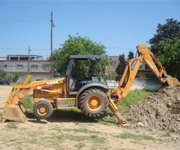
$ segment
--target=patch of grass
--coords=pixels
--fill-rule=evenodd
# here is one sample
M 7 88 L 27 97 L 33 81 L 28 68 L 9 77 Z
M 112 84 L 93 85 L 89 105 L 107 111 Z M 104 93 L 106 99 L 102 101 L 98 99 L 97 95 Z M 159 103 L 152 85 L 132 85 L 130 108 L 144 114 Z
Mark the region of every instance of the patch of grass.
M 143 100 L 151 94 L 153 93 L 151 92 L 150 92 L 142 90 L 141 91 L 139 90 L 135 90 L 137 91 L 132 91 L 128 93 L 128 94 L 122 102 L 118 105 L 117 106 L 120 112 L 121 112 L 128 109 L 129 107 L 130 106 L 131 106 L 142 100 Z
M 118 138 L 127 139 L 131 139 L 144 140 L 153 140 L 154 142 L 155 138 L 154 137 L 146 135 L 137 135 L 130 133 L 122 133 L 122 134 L 115 136 Z
M 62 129 L 56 126 L 57 127 L 50 129 L 53 130 L 58 131 L 60 134 L 62 131 Z
M 161 136 L 162 137 L 171 137 L 172 133 L 170 130 L 168 131 Z
M 74 141 L 85 141 L 83 140 L 91 141 L 93 143 L 104 143 L 105 139 L 104 137 L 99 137 L 95 135 L 87 136 L 80 136 L 68 135 L 64 135 L 64 138 L 67 139 Z
M 58 140 L 62 140 L 63 138 L 63 136 L 59 135 L 60 136 L 56 136 L 56 137 Z
M 18 128 L 17 125 L 19 123 L 15 122 L 8 122 L 7 127 L 7 128 L 12 129 L 17 129 Z
M 86 146 L 84 143 L 79 143 L 74 146 L 78 149 L 80 149 Z
M 32 113 L 33 111 L 33 98 L 32 100 L 33 95 L 29 95 L 25 97 L 24 97 L 21 101 L 24 105 L 28 113 Z
M 67 128 L 63 130 L 66 131 L 72 131 L 76 133 L 82 132 L 83 133 L 98 133 L 100 132 L 96 131 L 89 130 L 85 128 L 74 129 L 70 129 Z
M 125 98 L 120 104 L 116 105 L 117 106 L 119 111 L 121 112 L 129 109 L 129 106 L 131 106 L 142 100 L 143 100 L 147 97 L 153 93 L 154 92 L 151 92 L 143 90 L 138 90 L 134 91 L 130 91 Z M 110 109 L 108 107 L 107 114 L 111 115 L 109 114 L 112 114 Z
M 37 144 L 38 142 L 38 140 L 36 139 L 30 139 L 32 140 L 27 140 L 28 143 L 33 144 Z

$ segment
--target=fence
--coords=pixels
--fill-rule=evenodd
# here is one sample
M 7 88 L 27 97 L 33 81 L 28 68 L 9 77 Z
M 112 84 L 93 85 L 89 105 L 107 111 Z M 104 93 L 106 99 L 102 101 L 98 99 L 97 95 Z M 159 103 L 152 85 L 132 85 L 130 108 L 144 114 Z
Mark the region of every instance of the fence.
M 133 83 L 130 90 L 144 90 L 153 91 L 157 91 L 162 85 L 159 81 L 158 79 L 154 78 L 146 79 L 142 79 L 136 78 Z M 119 86 L 119 82 L 117 82 L 114 80 L 107 80 L 108 87 L 111 89 L 116 88 Z

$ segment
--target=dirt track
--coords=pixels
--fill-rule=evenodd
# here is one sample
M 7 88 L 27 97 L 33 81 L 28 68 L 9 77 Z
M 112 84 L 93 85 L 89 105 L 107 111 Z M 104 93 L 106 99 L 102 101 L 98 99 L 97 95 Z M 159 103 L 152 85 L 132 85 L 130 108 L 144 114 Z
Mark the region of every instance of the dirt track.
M 0 149 L 30 149 L 69 149 L 88 149 L 93 150 L 102 149 L 125 150 L 142 150 L 146 149 L 151 150 L 157 149 L 158 150 L 180 150 L 180 142 L 179 135 L 175 134 L 170 135 L 165 132 L 151 132 L 147 131 L 143 128 L 133 129 L 120 127 L 113 123 L 107 121 L 103 121 L 99 122 L 87 120 L 83 120 L 77 117 L 82 115 L 75 112 L 76 120 L 71 115 L 69 118 L 68 114 L 65 114 L 65 117 L 53 117 L 48 121 L 42 120 L 41 122 L 37 122 L 36 119 L 30 116 L 25 123 L 16 123 L 12 122 L 0 123 Z M 1 115 L 3 107 L 10 92 L 12 87 L 8 86 L 0 86 L 0 115 Z

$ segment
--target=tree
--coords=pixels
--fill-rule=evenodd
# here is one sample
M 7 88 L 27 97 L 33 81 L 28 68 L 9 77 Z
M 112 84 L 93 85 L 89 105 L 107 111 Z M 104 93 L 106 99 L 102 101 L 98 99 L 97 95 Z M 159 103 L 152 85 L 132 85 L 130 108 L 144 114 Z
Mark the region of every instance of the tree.
M 118 75 L 122 75 L 124 71 L 126 66 L 125 55 L 123 54 L 121 55 L 119 55 L 119 63 L 116 69 L 116 71 Z
M 128 58 L 129 61 L 131 59 L 134 58 L 134 54 L 133 51 L 129 51 Z
M 82 37 L 77 34 L 78 35 L 74 36 L 68 35 L 68 39 L 61 45 L 62 47 L 55 51 L 54 50 L 53 57 L 54 57 L 56 58 L 57 62 L 53 62 L 57 64 L 57 71 L 61 74 L 65 74 L 68 63 L 68 59 L 67 59 L 69 55 L 106 55 L 105 46 L 100 43 L 94 42 L 87 37 Z M 78 61 L 80 62 L 76 62 L 73 67 L 73 71 L 72 72 L 74 73 L 73 76 L 77 76 L 77 74 L 79 78 L 86 76 L 87 76 L 88 72 L 90 69 L 88 62 Z M 108 63 L 109 62 L 108 59 L 104 59 L 100 61 L 101 66 L 105 71 L 105 67 Z M 53 60 L 55 60 L 54 58 Z
M 180 39 L 176 37 L 177 38 L 171 39 L 167 39 L 164 41 L 160 42 L 160 46 L 162 47 L 163 51 L 164 52 L 160 51 L 158 53 L 158 57 L 157 55 L 158 60 L 162 63 L 163 66 L 165 66 L 167 73 L 170 74 L 175 77 L 179 79 L 180 79 L 180 66 L 179 68 L 180 64 Z
M 4 78 L 6 75 L 6 73 L 5 72 L 0 70 L 0 78 Z
M 180 22 L 171 18 L 166 20 L 166 24 L 158 24 L 156 32 L 157 32 L 154 36 L 154 37 L 149 40 L 150 46 L 151 44 L 151 49 L 154 54 L 156 54 L 160 51 L 164 52 L 163 51 L 163 48 L 161 44 L 159 43 L 165 41 L 167 39 L 174 39 L 176 37 L 180 38 Z

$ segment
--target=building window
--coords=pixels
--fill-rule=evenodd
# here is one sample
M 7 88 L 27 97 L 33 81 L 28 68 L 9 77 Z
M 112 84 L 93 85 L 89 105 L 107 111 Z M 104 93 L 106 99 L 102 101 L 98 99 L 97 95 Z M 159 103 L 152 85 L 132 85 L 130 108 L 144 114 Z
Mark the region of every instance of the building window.
M 145 78 L 150 78 L 151 75 L 149 74 L 144 75 L 147 77 Z
M 18 60 L 18 57 L 10 57 L 10 60 Z
M 17 69 L 23 69 L 23 65 L 17 65 Z
M 50 71 L 51 69 L 51 65 L 49 64 L 43 64 L 43 68 L 42 69 L 46 71 Z
M 7 64 L 5 64 L 4 67 L 7 68 Z
M 31 69 L 35 70 L 38 69 L 38 65 L 31 65 Z

